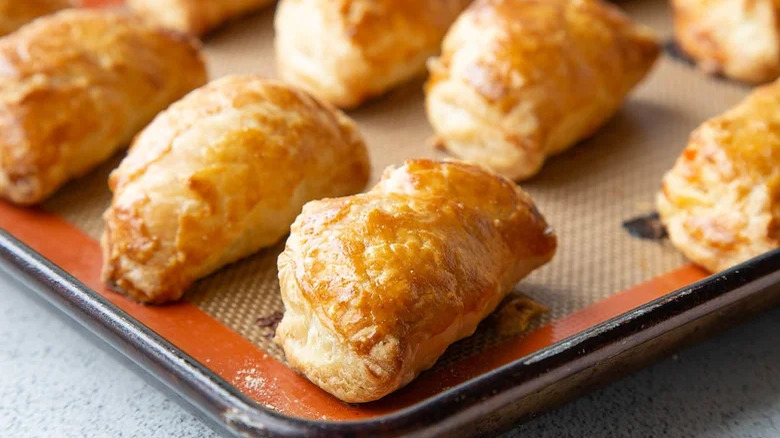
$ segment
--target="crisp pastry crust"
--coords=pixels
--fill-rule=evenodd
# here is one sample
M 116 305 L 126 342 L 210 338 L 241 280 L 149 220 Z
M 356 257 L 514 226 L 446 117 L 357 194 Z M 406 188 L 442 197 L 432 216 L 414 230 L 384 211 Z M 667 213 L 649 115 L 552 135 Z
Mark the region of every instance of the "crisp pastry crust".
M 355 107 L 367 99 L 378 95 L 424 71 L 426 58 L 438 53 L 441 40 L 450 25 L 472 0 L 281 0 L 275 16 L 277 65 L 282 78 L 338 106 L 346 108 Z
M 103 277 L 109 286 L 141 302 L 160 303 L 177 300 L 195 280 L 281 239 L 305 203 L 312 199 L 356 193 L 364 188 L 370 173 L 366 147 L 355 124 L 339 111 L 291 87 L 252 76 L 230 76 L 218 80 L 191 93 L 162 113 L 136 138 L 128 155 L 110 177 L 109 184 L 115 196 L 104 216 L 105 230 L 102 240 L 104 255 Z
M 72 0 L 0 0 L 0 35 L 5 35 L 12 32 L 36 18 L 53 13 L 71 6 Z
M 721 271 L 780 246 L 780 81 L 758 89 L 733 109 L 704 123 L 692 133 L 689 143 L 673 167 L 663 178 L 662 189 L 657 198 L 657 207 L 672 243 L 691 260 L 712 272 Z
M 709 73 L 720 73 L 731 78 L 751 83 L 760 83 L 770 81 L 780 76 L 780 3 L 776 0 L 672 0 L 674 14 L 676 39 L 681 48 L 696 61 L 700 68 Z
M 619 109 L 626 94 L 648 73 L 659 53 L 659 46 L 650 29 L 633 22 L 615 6 L 600 0 L 477 0 L 458 19 L 445 38 L 441 57 L 429 62 L 430 78 L 426 86 L 426 102 L 428 117 L 436 132 L 438 144 L 460 158 L 487 166 L 509 178 L 517 180 L 531 177 L 539 171 L 547 157 L 560 152 L 592 134 Z
M 401 387 L 432 365 L 450 344 L 473 333 L 479 322 L 494 309 L 519 280 L 552 258 L 557 239 L 528 195 L 512 182 L 479 167 L 459 162 L 439 162 L 422 159 L 407 161 L 401 168 L 387 168 L 381 181 L 367 194 L 309 202 L 296 220 L 278 263 L 282 297 L 287 310 L 276 332 L 276 341 L 283 347 L 289 365 L 328 392 L 349 403 L 374 401 Z
M 215 28 L 231 19 L 271 4 L 275 0 L 127 0 L 127 6 L 134 12 L 155 23 L 180 31 L 200 35 Z
M 13 34 L 0 39 L 0 133 L 0 198 L 27 205 L 40 202 L 67 181 L 86 173 L 128 143 L 134 134 L 170 103 L 205 82 L 206 74 L 196 41 L 180 34 L 151 26 L 134 17 L 116 12 L 89 10 L 67 10 L 34 21 Z

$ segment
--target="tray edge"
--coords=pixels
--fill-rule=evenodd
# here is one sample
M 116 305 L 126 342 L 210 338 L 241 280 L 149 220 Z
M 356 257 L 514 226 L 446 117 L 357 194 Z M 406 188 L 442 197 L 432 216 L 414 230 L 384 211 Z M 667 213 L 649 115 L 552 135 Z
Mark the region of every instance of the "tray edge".
M 5 261 L 15 272 L 9 271 L 39 295 L 138 365 L 203 414 L 212 425 L 217 424 L 237 436 L 388 436 L 403 433 L 412 436 L 436 436 L 465 431 L 464 427 L 482 422 L 491 415 L 558 382 L 562 382 L 580 373 L 715 312 L 719 311 L 780 284 L 780 248 L 731 269 L 678 290 L 548 347 L 455 387 L 427 400 L 395 413 L 373 419 L 350 422 L 315 421 L 285 416 L 251 401 L 226 382 L 183 352 L 5 231 L 0 228 L 0 260 Z M 490 428 L 503 428 L 509 420 L 527 417 L 535 412 L 516 411 L 508 418 L 499 419 Z

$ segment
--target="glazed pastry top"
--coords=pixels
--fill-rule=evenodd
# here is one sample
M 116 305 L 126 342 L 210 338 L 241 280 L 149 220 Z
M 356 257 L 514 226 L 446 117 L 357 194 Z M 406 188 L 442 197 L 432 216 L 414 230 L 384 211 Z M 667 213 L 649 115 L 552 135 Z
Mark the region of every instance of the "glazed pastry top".
M 529 97 L 528 89 L 538 86 L 532 96 L 536 102 L 549 102 L 538 110 L 541 127 L 545 120 L 559 120 L 571 108 L 577 108 L 599 96 L 595 93 L 607 92 L 622 96 L 643 78 L 659 51 L 655 37 L 651 30 L 635 23 L 616 9 L 592 0 L 527 0 L 477 0 L 458 21 L 445 41 L 441 58 L 432 65 L 429 89 L 452 74 L 462 77 L 487 100 L 508 111 Z
M 509 181 L 496 176 L 486 177 L 487 173 L 474 166 L 453 162 L 440 167 L 429 160 L 411 160 L 400 169 L 389 169 L 377 186 L 365 195 L 308 203 L 294 228 L 300 239 L 302 263 L 296 266 L 295 275 L 306 297 L 326 320 L 334 322 L 334 330 L 359 353 L 366 353 L 389 336 L 410 342 L 417 337 L 435 336 L 448 329 L 456 316 L 479 311 L 501 290 L 511 289 L 517 279 L 510 260 L 549 259 L 555 248 L 555 237 L 526 194 Z M 506 266 L 506 271 L 495 272 L 495 266 Z
M 17 202 L 30 203 L 38 202 L 66 180 L 82 174 L 129 142 L 134 134 L 172 101 L 205 82 L 206 72 L 197 41 L 183 34 L 158 28 L 129 15 L 116 12 L 72 9 L 39 19 L 0 41 L 0 129 L 4 133 L 0 141 L 0 186 L 5 180 L 13 192 L 9 196 Z
M 163 302 L 178 299 L 193 281 L 227 264 L 276 242 L 285 235 L 304 203 L 312 199 L 350 194 L 363 190 L 370 172 L 366 147 L 355 124 L 339 111 L 288 85 L 254 76 L 229 76 L 217 80 L 191 93 L 162 113 L 137 137 L 127 156 L 110 177 L 109 184 L 115 195 L 106 216 L 104 277 L 107 281 L 138 300 L 149 302 Z

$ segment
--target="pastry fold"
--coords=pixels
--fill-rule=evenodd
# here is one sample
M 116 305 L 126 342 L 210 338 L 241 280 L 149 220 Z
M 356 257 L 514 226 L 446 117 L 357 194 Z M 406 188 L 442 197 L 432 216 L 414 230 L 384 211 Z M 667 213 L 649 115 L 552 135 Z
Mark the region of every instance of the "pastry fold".
M 396 85 L 424 72 L 426 59 L 439 51 L 441 41 L 451 23 L 472 0 L 281 0 L 278 6 L 275 19 L 277 64 L 281 77 L 340 107 L 351 108 L 372 97 L 380 95 Z
M 308 200 L 347 195 L 363 190 L 370 172 L 366 148 L 355 124 L 339 111 L 291 87 L 252 76 L 230 76 L 215 81 L 191 93 L 159 115 L 136 138 L 127 156 L 110 177 L 109 185 L 113 193 L 112 203 L 104 215 L 105 227 L 102 242 L 104 256 L 103 277 L 108 286 L 141 302 L 161 303 L 177 300 L 194 281 L 225 265 L 275 243 L 288 233 L 290 225 Z
M 127 0 L 127 6 L 135 13 L 152 22 L 180 31 L 200 35 L 219 26 L 229 20 L 271 4 L 275 0 Z
M 0 0 L 0 36 L 10 33 L 36 18 L 53 13 L 66 8 L 71 7 L 72 0 Z
M 551 259 L 556 249 L 556 237 L 527 194 L 510 181 L 484 169 L 461 162 L 439 162 L 423 159 L 407 161 L 401 168 L 387 168 L 381 181 L 367 194 L 309 202 L 294 223 L 284 251 L 277 260 L 285 314 L 276 332 L 276 341 L 283 347 L 288 364 L 325 390 L 347 402 L 368 402 L 382 397 L 403 386 L 433 364 L 450 344 L 473 333 L 481 320 L 491 313 L 518 281 Z
M 657 197 L 657 208 L 673 244 L 689 259 L 712 272 L 719 272 L 780 246 L 780 81 L 757 89 L 738 105 L 723 114 L 705 122 L 693 132 L 687 145 L 673 167 L 663 178 L 662 189 Z
M 659 46 L 651 30 L 633 22 L 615 6 L 600 0 L 477 0 L 459 18 L 444 38 L 442 56 L 429 62 L 430 77 L 426 87 L 426 104 L 428 117 L 437 135 L 437 143 L 459 158 L 487 166 L 509 178 L 519 180 L 531 177 L 539 171 L 548 156 L 561 152 L 594 133 L 618 110 L 628 92 L 648 73 L 659 53 Z
M 127 145 L 136 133 L 169 104 L 206 81 L 206 70 L 196 41 L 181 34 L 151 26 L 134 17 L 116 12 L 72 9 L 38 19 L 13 34 L 0 39 L 0 186 L 0 198 L 27 205 L 40 202 L 70 179 L 83 175 Z
M 737 80 L 752 83 L 761 83 L 773 80 L 780 76 L 780 3 L 774 0 L 672 0 L 676 39 L 679 45 L 697 64 L 703 70 L 709 73 L 718 73 Z

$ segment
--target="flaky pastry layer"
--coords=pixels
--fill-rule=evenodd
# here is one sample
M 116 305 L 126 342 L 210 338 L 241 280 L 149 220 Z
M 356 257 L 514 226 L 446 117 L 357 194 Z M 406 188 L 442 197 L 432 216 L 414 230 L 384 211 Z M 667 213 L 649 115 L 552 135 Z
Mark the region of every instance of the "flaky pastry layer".
M 473 333 L 480 321 L 492 311 L 520 279 L 552 258 L 556 247 L 556 237 L 535 207 L 530 197 L 512 182 L 479 167 L 459 162 L 440 162 L 422 159 L 407 161 L 401 168 L 387 168 L 381 181 L 367 194 L 309 202 L 294 223 L 285 249 L 277 261 L 285 314 L 276 332 L 276 341 L 283 347 L 289 365 L 338 398 L 348 402 L 374 401 L 401 387 L 433 364 L 450 344 Z
M 196 40 L 181 34 L 152 26 L 134 17 L 117 12 L 73 9 L 41 18 L 0 40 L 0 188 L 0 197 L 26 205 L 40 202 L 69 180 L 85 174 L 130 142 L 131 138 L 169 104 L 206 81 L 206 70 Z
M 127 0 L 127 5 L 132 11 L 150 21 L 180 31 L 200 35 L 205 33 L 236 17 L 271 4 L 275 0 Z
M 114 194 L 110 208 L 105 213 L 105 230 L 102 241 L 104 256 L 103 277 L 109 286 L 139 301 L 150 303 L 162 303 L 179 299 L 193 282 L 223 266 L 273 244 L 285 236 L 304 203 L 312 199 L 356 193 L 364 188 L 370 172 L 366 148 L 355 124 L 339 111 L 292 87 L 253 76 L 230 76 L 215 81 L 191 93 L 162 113 L 136 138 L 128 155 L 110 177 L 109 185 Z
M 657 207 L 673 244 L 691 260 L 712 272 L 721 271 L 780 246 L 780 81 L 757 89 L 736 107 L 704 123 L 693 132 L 687 145 L 673 167 L 663 178 L 662 189 L 657 198 Z
M 773 80 L 780 76 L 780 3 L 774 0 L 672 0 L 674 15 L 676 39 L 681 48 L 694 59 L 700 68 L 709 73 L 719 73 L 731 78 L 752 83 L 761 83 Z
M 547 157 L 565 150 L 598 130 L 620 107 L 627 93 L 648 73 L 659 53 L 659 46 L 650 29 L 633 22 L 615 6 L 601 0 L 477 0 L 460 16 L 445 38 L 441 57 L 429 62 L 430 77 L 426 87 L 426 104 L 428 117 L 436 133 L 439 144 L 461 159 L 485 165 L 507 177 L 517 180 L 529 178 L 539 171 Z
M 438 53 L 441 40 L 451 23 L 472 0 L 281 0 L 275 18 L 277 64 L 280 76 L 285 80 L 299 86 L 340 107 L 351 108 L 423 72 L 427 58 Z

